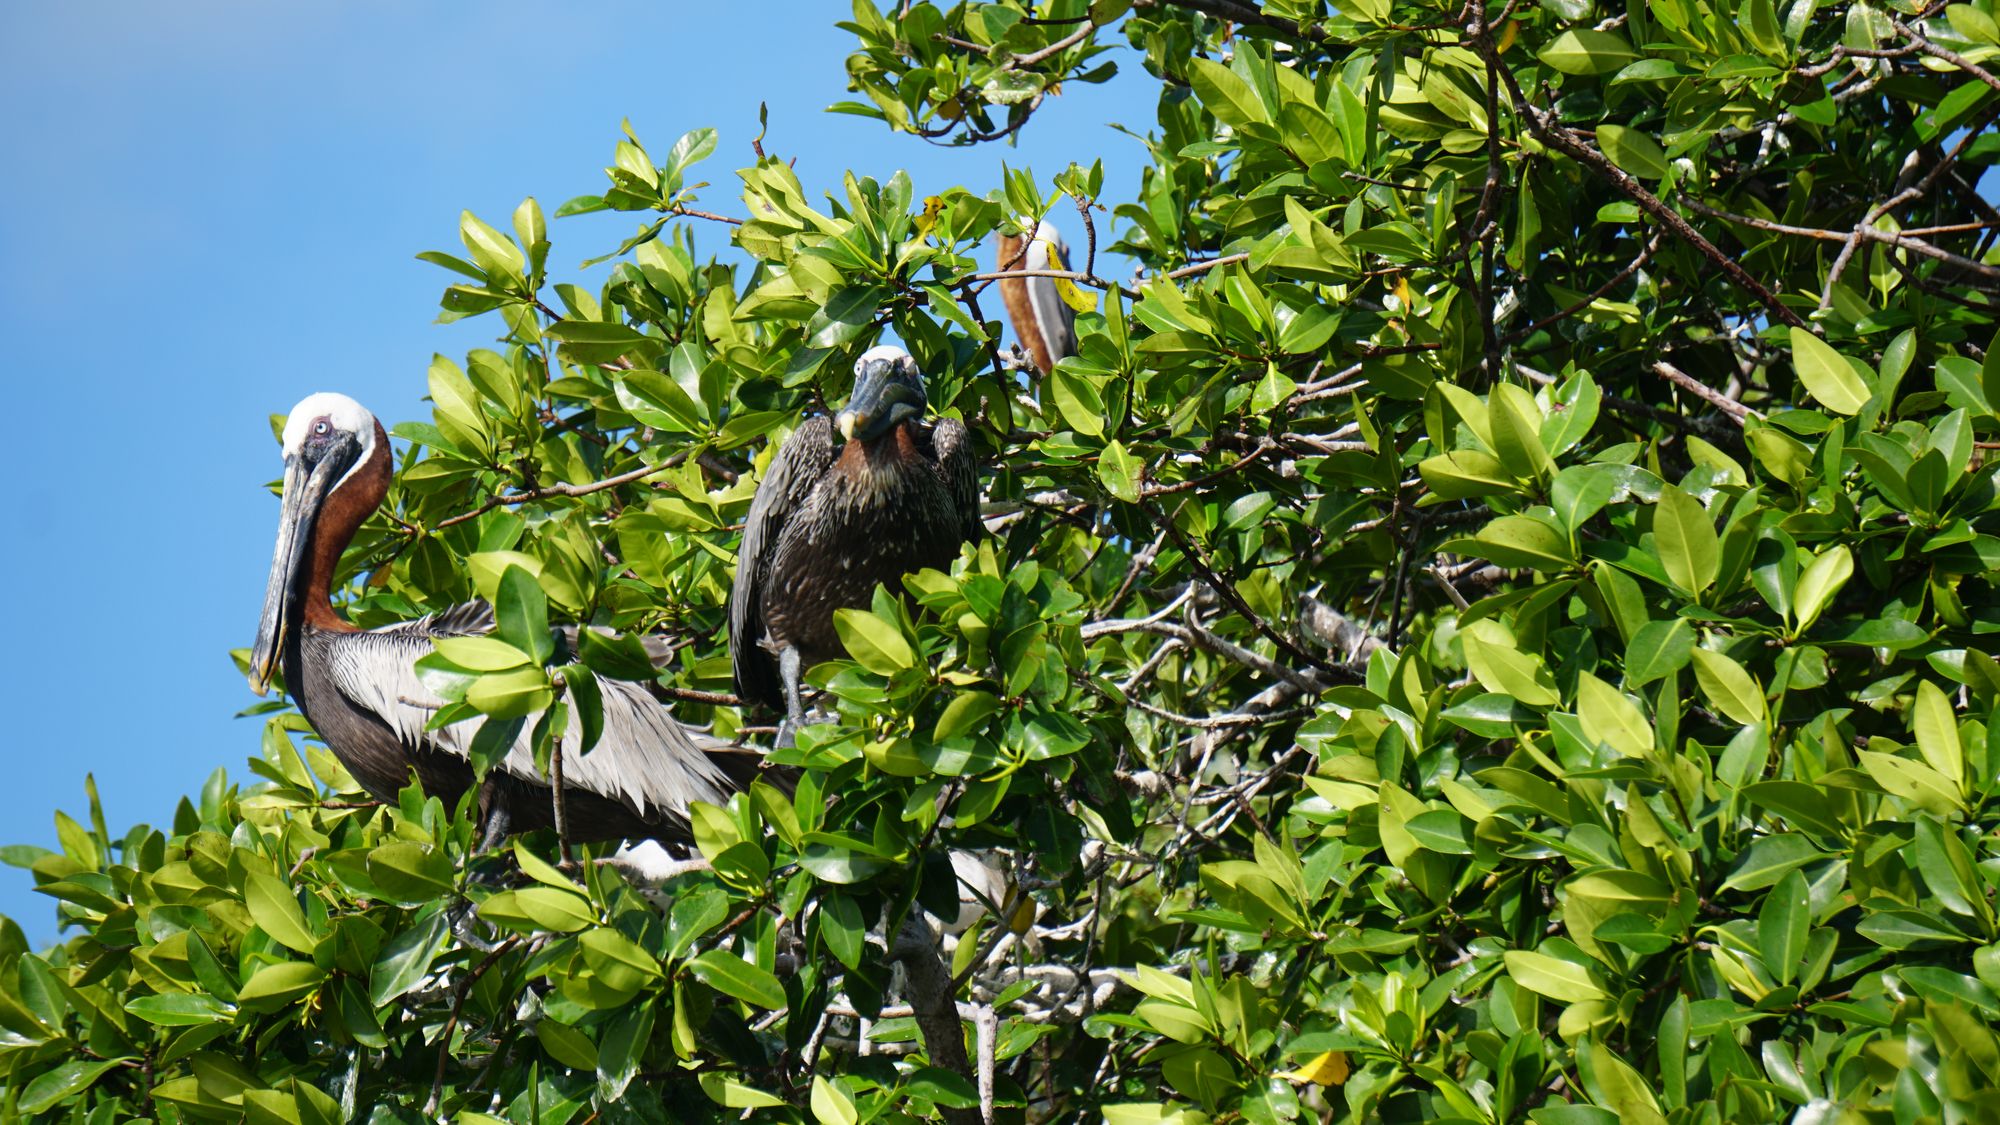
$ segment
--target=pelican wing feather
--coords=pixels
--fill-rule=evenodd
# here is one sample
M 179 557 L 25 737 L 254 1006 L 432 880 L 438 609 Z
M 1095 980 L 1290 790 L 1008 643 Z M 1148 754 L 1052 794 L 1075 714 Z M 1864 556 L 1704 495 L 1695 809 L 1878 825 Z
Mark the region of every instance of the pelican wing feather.
M 691 800 L 722 804 L 736 787 L 710 754 L 733 754 L 733 746 L 688 730 L 640 684 L 600 678 L 603 724 L 599 740 L 587 754 L 581 747 L 581 724 L 572 722 L 563 742 L 565 785 L 618 801 L 643 817 L 665 814 L 684 819 Z M 485 719 L 471 719 L 435 730 L 425 730 L 432 715 L 446 703 L 423 683 L 413 665 L 431 650 L 434 636 L 475 634 L 491 624 L 491 611 L 476 602 L 432 617 L 346 636 L 331 649 L 330 674 L 335 687 L 355 706 L 380 718 L 406 747 L 428 746 L 464 758 Z M 535 767 L 529 724 L 496 768 L 539 786 L 549 782 Z
M 743 532 L 730 604 L 730 624 L 734 682 L 739 697 L 781 703 L 783 690 L 774 660 L 761 646 L 765 631 L 761 602 L 762 584 L 774 550 L 790 517 L 800 509 L 834 462 L 837 447 L 831 418 L 820 416 L 803 421 L 774 455 L 756 491 Z

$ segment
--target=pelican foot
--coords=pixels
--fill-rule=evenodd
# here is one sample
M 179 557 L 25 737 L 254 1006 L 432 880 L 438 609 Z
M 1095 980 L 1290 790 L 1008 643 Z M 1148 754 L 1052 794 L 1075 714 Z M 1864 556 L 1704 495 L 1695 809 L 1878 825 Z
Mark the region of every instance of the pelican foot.
M 459 944 L 485 952 L 491 952 L 497 946 L 479 933 L 479 920 L 474 910 L 474 904 L 468 900 L 462 900 L 457 904 L 447 908 L 444 912 L 450 931 Z

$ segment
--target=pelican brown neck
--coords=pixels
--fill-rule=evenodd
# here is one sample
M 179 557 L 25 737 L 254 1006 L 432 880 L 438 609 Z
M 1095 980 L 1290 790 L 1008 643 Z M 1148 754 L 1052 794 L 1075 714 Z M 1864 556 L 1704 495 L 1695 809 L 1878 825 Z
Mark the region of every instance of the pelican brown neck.
M 332 608 L 331 594 L 341 558 L 360 528 L 386 497 L 391 474 L 387 436 L 377 421 L 373 441 L 361 455 L 360 463 L 348 470 L 326 496 L 314 525 L 309 552 L 310 569 L 303 589 L 302 620 L 318 629 L 333 631 L 358 631 Z

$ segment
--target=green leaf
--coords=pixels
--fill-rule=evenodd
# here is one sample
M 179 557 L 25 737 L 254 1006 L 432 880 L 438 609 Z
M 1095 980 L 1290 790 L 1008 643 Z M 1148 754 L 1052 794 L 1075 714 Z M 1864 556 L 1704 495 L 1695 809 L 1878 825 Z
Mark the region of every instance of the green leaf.
M 495 609 L 497 623 L 494 635 L 527 655 L 537 665 L 547 663 L 554 656 L 554 643 L 548 621 L 547 600 L 536 577 L 520 567 L 510 566 L 501 575 Z
M 1518 567 L 1558 573 L 1573 568 L 1576 562 L 1565 533 L 1542 519 L 1524 515 L 1500 516 L 1488 523 L 1475 539 L 1452 540 L 1441 547 L 1445 550 L 1481 556 L 1503 567 Z
M 621 373 L 614 384 L 619 406 L 646 424 L 670 433 L 699 434 L 706 428 L 701 409 L 676 380 L 661 372 L 643 368 L 636 368 Z
M 252 873 L 246 879 L 245 902 L 252 918 L 265 933 L 287 947 L 301 953 L 311 954 L 317 944 L 300 907 L 289 888 L 275 877 Z
M 774 1010 L 784 1008 L 786 1003 L 784 991 L 777 978 L 767 971 L 725 950 L 712 949 L 690 960 L 687 964 L 696 977 L 716 990 L 755 1006 Z
M 1202 103 L 1223 123 L 1236 127 L 1270 123 L 1263 103 L 1248 84 L 1227 67 L 1204 58 L 1189 59 L 1188 79 Z
M 865 668 L 880 675 L 889 676 L 913 666 L 916 660 L 915 653 L 896 625 L 865 610 L 842 608 L 834 612 L 835 630 L 849 654 Z
M 596 1045 L 587 1035 L 573 1027 L 556 1019 L 544 1017 L 535 1024 L 535 1036 L 549 1056 L 565 1066 L 585 1072 L 595 1072 L 600 1062 Z
M 806 327 L 808 347 L 823 349 L 839 348 L 858 338 L 872 326 L 888 293 L 883 287 L 871 286 L 850 286 L 837 290 L 809 321 Z
M 192 1026 L 227 1021 L 233 1018 L 233 1008 L 210 996 L 199 994 L 168 993 L 138 997 L 124 1004 L 124 1010 L 152 1024 L 162 1026 Z
M 1435 494 L 1449 500 L 1467 499 L 1520 492 L 1521 486 L 1497 459 L 1481 451 L 1466 449 L 1430 457 L 1419 463 L 1418 470 L 1427 487 Z
M 1687 666 L 1691 658 L 1695 643 L 1694 629 L 1686 619 L 1677 617 L 1666 621 L 1649 621 L 1637 629 L 1625 651 L 1625 683 L 1628 688 L 1635 688 L 1665 677 Z
M 1834 545 L 1818 555 L 1799 578 L 1793 600 L 1798 630 L 1802 632 L 1813 624 L 1853 573 L 1852 554 L 1845 545 Z
M 1098 475 L 1111 495 L 1127 503 L 1138 503 L 1140 483 L 1143 478 L 1143 467 L 1137 458 L 1128 452 L 1120 442 L 1114 439 L 1106 447 L 1099 458 L 1097 466 Z
M 1696 647 L 1692 652 L 1697 681 L 1703 693 L 1716 708 L 1729 718 L 1746 725 L 1763 722 L 1766 716 L 1766 700 L 1754 677 L 1737 662 L 1724 654 Z
M 477 672 L 501 671 L 518 668 L 535 662 L 531 655 L 499 638 L 488 636 L 441 636 L 433 638 L 433 644 L 439 655 L 462 668 Z
M 1534 951 L 1510 950 L 1502 956 L 1508 974 L 1517 984 L 1532 991 L 1563 1003 L 1577 1003 L 1609 999 L 1609 994 L 1597 984 L 1590 970 L 1575 963 Z
M 1587 76 L 1607 74 L 1620 70 L 1640 57 L 1624 37 L 1614 32 L 1583 29 L 1573 29 L 1558 36 L 1542 49 L 1538 56 L 1543 63 L 1565 74 Z
M 1097 437 L 1104 433 L 1107 422 L 1099 384 L 1080 373 L 1077 362 L 1071 358 L 1058 362 L 1054 371 L 1049 374 L 1047 385 L 1052 399 L 1064 422 L 1081 434 Z
M 1859 765 L 1876 783 L 1889 793 L 1940 815 L 1951 815 L 1962 807 L 1962 791 L 1959 779 L 1946 776 L 1927 764 L 1880 752 L 1863 750 L 1856 753 Z
M 517 246 L 498 231 L 467 210 L 461 213 L 460 228 L 461 238 L 476 264 L 490 275 L 519 278 L 525 270 L 525 259 Z
M 553 692 L 546 672 L 540 666 L 482 675 L 468 686 L 465 693 L 465 702 L 495 719 L 515 719 L 546 710 L 553 701 Z
M 1755 840 L 1739 854 L 1734 868 L 1722 884 L 1722 890 L 1742 889 L 1754 890 L 1772 886 L 1781 880 L 1785 874 L 1807 864 L 1829 858 L 1805 836 L 1795 833 L 1778 833 Z
M 1593 1100 L 1615 1112 L 1621 1125 L 1666 1125 L 1667 1119 L 1650 1087 L 1635 1070 L 1608 1047 L 1593 1040 L 1584 1040 L 1577 1045 L 1578 1064 L 1586 1089 L 1590 1091 Z
M 1930 680 L 1919 681 L 1912 708 L 1911 723 L 1919 750 L 1927 764 L 1955 787 L 1962 785 L 1964 774 L 1964 758 L 1956 717 L 1949 701 L 1941 690 Z
M 577 939 L 585 965 L 612 989 L 634 990 L 661 976 L 660 965 L 651 955 L 617 930 L 606 927 L 596 927 L 583 932 Z
M 1653 747 L 1653 729 L 1641 710 L 1624 694 L 1589 672 L 1579 675 L 1577 700 L 1578 714 L 1586 737 L 1608 745 L 1619 754 L 1631 757 L 1644 757 L 1651 754 Z
M 1795 869 L 1785 875 L 1766 895 L 1760 909 L 1757 926 L 1758 947 L 1766 967 L 1779 985 L 1791 984 L 1805 951 L 1812 913 L 1809 887 L 1802 873 Z
M 1523 481 L 1535 481 L 1545 478 L 1553 471 L 1552 462 L 1539 437 L 1542 420 L 1541 412 L 1528 392 L 1512 384 L 1499 384 L 1489 396 L 1489 428 L 1495 452 L 1509 473 Z
M 979 727 L 990 715 L 1001 707 L 1003 701 L 988 691 L 960 691 L 953 696 L 939 717 L 933 732 L 934 741 L 943 742 L 970 732 Z
M 269 1011 L 317 989 L 326 977 L 326 972 L 310 962 L 281 962 L 260 967 L 246 982 L 238 994 L 238 1005 Z
M 106 1072 L 123 1064 L 127 1060 L 122 1057 L 103 1061 L 71 1059 L 39 1075 L 20 1089 L 17 1107 L 22 1113 L 32 1116 L 46 1112 L 68 1098 L 87 1089 Z
M 371 1004 L 380 1007 L 400 998 L 428 975 L 449 931 L 449 921 L 444 910 L 433 907 L 420 914 L 417 920 L 387 943 L 371 967 L 368 985 L 368 996 Z
M 1839 414 L 1852 415 L 1858 413 L 1871 397 L 1870 390 L 1846 358 L 1806 329 L 1794 326 L 1789 331 L 1795 369 L 1800 380 L 1815 400 Z
M 824 895 L 820 900 L 819 932 L 823 941 L 840 962 L 850 969 L 859 969 L 866 935 L 866 927 L 859 904 L 849 895 L 836 891 Z
M 1603 124 L 1596 127 L 1596 136 L 1599 146 L 1612 161 L 1625 171 L 1640 179 L 1657 180 L 1665 177 L 1669 170 L 1666 153 L 1654 138 L 1642 130 L 1618 125 Z
M 455 887 L 455 874 L 448 856 L 439 848 L 411 842 L 385 844 L 370 852 L 366 861 L 368 876 L 387 894 L 402 902 L 425 903 L 452 892 Z
M 699 1076 L 699 1082 L 704 1093 L 716 1104 L 731 1109 L 750 1109 L 782 1106 L 786 1104 L 782 1099 L 716 1072 L 705 1072 Z
M 1469 629 L 1463 636 L 1466 661 L 1474 676 L 1488 691 L 1508 696 L 1530 707 L 1551 706 L 1559 701 L 1554 682 L 1542 660 L 1513 646 L 1510 640 L 1496 630 L 1477 633 Z
M 1719 564 L 1719 540 L 1709 516 L 1698 500 L 1675 486 L 1662 490 L 1655 508 L 1654 535 L 1661 563 L 1671 581 L 1687 593 L 1698 596 L 1715 580 Z

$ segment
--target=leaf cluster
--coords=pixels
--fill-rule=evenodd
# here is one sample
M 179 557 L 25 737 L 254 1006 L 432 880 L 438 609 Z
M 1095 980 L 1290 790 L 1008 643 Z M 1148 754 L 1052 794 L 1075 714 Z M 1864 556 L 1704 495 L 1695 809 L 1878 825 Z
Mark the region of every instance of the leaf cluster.
M 933 412 L 965 421 L 981 454 L 989 537 L 836 617 L 847 656 L 810 672 L 832 718 L 771 758 L 798 776 L 691 813 L 702 869 L 652 889 L 544 835 L 475 857 L 469 808 L 368 801 L 293 710 L 268 704 L 252 782 L 217 775 L 162 828 L 57 818 L 61 850 L 7 849 L 59 905 L 64 943 L 38 953 L 0 919 L 0 1117 L 96 1120 L 926 1120 L 1655 1122 L 1991 1120 L 2000 1114 L 2000 663 L 1996 213 L 1973 186 L 2000 154 L 2000 35 L 1990 3 L 1519 3 L 975 0 L 854 7 L 851 111 L 951 144 L 1006 138 L 1123 59 L 1160 85 L 1137 195 L 1101 201 L 1102 168 L 996 169 L 991 181 L 918 199 L 907 176 L 850 173 L 821 201 L 762 143 L 737 175 L 738 215 L 700 210 L 713 130 L 683 136 L 660 159 L 627 127 L 601 189 L 556 209 L 635 214 L 601 286 L 556 280 L 541 206 L 525 200 L 505 229 L 465 215 L 442 315 L 489 317 L 495 345 L 430 364 L 431 419 L 406 423 L 392 492 L 343 561 L 345 612 L 370 627 L 484 596 L 499 628 L 425 658 L 442 725 L 480 714 L 549 748 L 570 721 L 594 739 L 598 677 L 652 682 L 685 721 L 761 744 L 770 728 L 731 696 L 726 609 L 740 528 L 768 459 L 802 417 L 843 402 L 856 355 L 892 336 L 923 366 Z M 1005 359 L 990 243 L 1045 216 L 1069 226 L 1078 349 L 1043 376 Z M 971 1067 L 922 1035 L 894 936 L 919 910 L 953 924 L 946 955 Z M 1140 263 L 1127 283 L 1099 274 L 1100 250 Z M 700 254 L 697 233 L 727 233 L 735 264 Z

